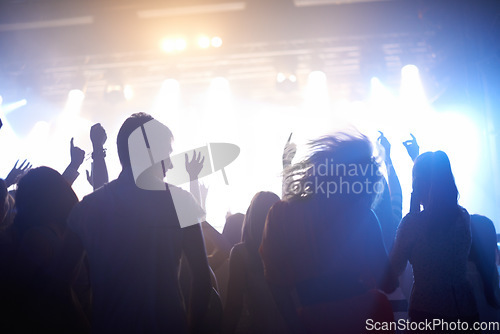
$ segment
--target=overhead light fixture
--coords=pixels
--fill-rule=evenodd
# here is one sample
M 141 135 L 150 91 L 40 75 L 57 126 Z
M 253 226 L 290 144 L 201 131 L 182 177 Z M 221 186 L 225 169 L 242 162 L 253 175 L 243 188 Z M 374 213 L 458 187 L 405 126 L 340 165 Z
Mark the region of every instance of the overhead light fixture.
M 138 11 L 137 14 L 140 19 L 146 19 L 166 17 L 184 16 L 191 15 L 205 14 L 225 12 L 241 11 L 246 8 L 246 2 L 228 2 L 230 3 L 225 3 L 202 5 L 196 6 L 176 7 L 156 9 Z
M 222 46 L 222 39 L 220 37 L 216 36 L 211 39 L 211 45 L 216 48 L 218 48 Z
M 94 21 L 93 16 L 83 16 L 79 17 L 69 18 L 50 20 L 19 23 L 0 24 L 0 32 L 6 31 L 10 31 L 27 30 L 48 28 L 63 27 L 71 26 L 86 25 L 93 24 Z

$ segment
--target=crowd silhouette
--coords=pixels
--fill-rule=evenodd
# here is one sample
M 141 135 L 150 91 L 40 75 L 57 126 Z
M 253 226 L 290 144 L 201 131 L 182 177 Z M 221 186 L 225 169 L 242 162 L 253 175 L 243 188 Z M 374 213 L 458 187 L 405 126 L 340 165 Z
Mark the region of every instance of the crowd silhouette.
M 471 215 L 457 203 L 459 195 L 448 156 L 442 151 L 420 153 L 415 136 L 403 143 L 413 163 L 410 211 L 403 217 L 403 201 L 411 194 L 404 194 L 391 158 L 391 144 L 381 131 L 377 144 L 383 154 L 375 157 L 373 144 L 363 133 L 343 132 L 319 138 L 310 143 L 308 155 L 302 161 L 294 162 L 296 147 L 290 134 L 282 155 L 283 171 L 282 196 L 264 190 L 255 194 L 245 213 L 228 214 L 223 232 L 219 233 L 205 218 L 207 189 L 197 180 L 206 158 L 197 153 L 186 157 L 185 166 L 190 179 L 190 192 L 163 182 L 172 166 L 169 156 L 152 164 L 141 175 L 142 180 L 164 184 L 163 191 L 146 190 L 138 186 L 133 170 L 130 135 L 139 129 L 144 135 L 144 147 L 151 158 L 154 136 L 146 137 L 144 126 L 154 118 L 142 112 L 127 117 L 118 133 L 117 148 L 122 171 L 117 179 L 109 181 L 106 163 L 106 131 L 99 122 L 90 128 L 92 168 L 85 176 L 95 190 L 79 201 L 72 187 L 86 154 L 70 140 L 70 163 L 62 174 L 49 167 L 34 167 L 27 161 L 17 162 L 5 179 L 0 179 L 0 332 L 5 333 L 334 333 L 340 334 L 422 332 L 420 328 L 393 327 L 400 318 L 414 324 L 440 320 L 450 323 L 462 322 L 468 326 L 449 331 L 435 329 L 427 332 L 500 333 L 500 296 L 497 237 L 493 221 L 481 215 Z M 170 140 L 160 143 L 170 155 L 173 135 L 165 125 L 162 136 Z M 487 328 L 473 328 L 477 322 L 497 324 Z M 182 202 L 182 219 L 189 221 L 181 223 L 178 202 Z M 402 291 L 412 290 L 408 299 Z

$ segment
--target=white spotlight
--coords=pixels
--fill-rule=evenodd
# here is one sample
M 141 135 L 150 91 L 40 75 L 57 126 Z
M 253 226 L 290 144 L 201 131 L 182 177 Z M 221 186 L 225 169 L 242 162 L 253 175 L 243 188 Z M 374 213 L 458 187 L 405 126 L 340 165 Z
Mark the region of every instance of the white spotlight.
M 174 52 L 176 48 L 176 44 L 175 40 L 174 40 L 166 38 L 161 41 L 161 48 L 164 52 L 169 53 Z
M 412 65 L 411 64 L 403 67 L 401 71 L 403 76 L 410 76 L 414 77 L 419 76 L 419 71 L 417 67 L 418 66 Z
M 170 78 L 163 81 L 157 97 L 152 107 L 151 113 L 154 117 L 162 122 L 169 123 L 176 120 L 172 120 L 172 116 L 176 114 L 179 107 L 180 101 L 180 86 L 178 81 L 174 79 Z
M 134 91 L 131 85 L 125 85 L 123 89 L 123 93 L 126 100 L 129 101 L 134 97 Z
M 79 113 L 84 99 L 85 95 L 82 90 L 74 89 L 68 93 L 68 98 L 65 106 L 64 111 L 67 114 L 75 115 Z
M 277 75 L 276 79 L 278 83 L 281 83 L 285 81 L 286 79 L 286 77 L 284 73 L 280 72 Z
M 218 48 L 222 46 L 222 39 L 220 37 L 216 36 L 211 39 L 211 45 L 216 48 Z
M 407 107 L 421 109 L 425 107 L 428 107 L 428 103 L 425 94 L 421 80 L 418 68 L 414 65 L 407 65 L 402 68 L 401 73 L 401 90 L 400 94 L 403 103 L 407 105 Z
M 175 49 L 178 51 L 182 51 L 186 49 L 187 45 L 187 44 L 186 40 L 182 39 L 183 38 L 179 38 L 175 40 Z
M 305 99 L 306 107 L 310 109 L 319 111 L 328 108 L 329 104 L 328 87 L 327 82 L 327 78 L 325 73 L 321 71 L 314 71 L 309 74 L 307 82 L 305 93 Z
M 25 99 L 23 99 L 9 104 L 3 105 L 1 107 L 1 114 L 6 115 L 13 111 L 26 105 L 27 104 L 27 100 Z

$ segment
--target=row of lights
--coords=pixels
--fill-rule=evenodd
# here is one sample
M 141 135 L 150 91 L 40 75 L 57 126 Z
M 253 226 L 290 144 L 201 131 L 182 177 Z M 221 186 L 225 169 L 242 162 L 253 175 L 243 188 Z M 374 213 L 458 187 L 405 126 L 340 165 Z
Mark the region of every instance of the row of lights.
M 188 44 L 187 40 L 183 38 L 166 38 L 161 41 L 161 48 L 164 52 L 169 53 L 184 51 L 187 48 Z M 217 36 L 212 37 L 204 36 L 200 36 L 197 40 L 197 44 L 199 48 L 203 49 L 207 49 L 211 47 L 216 48 L 221 47 L 223 42 L 221 38 Z

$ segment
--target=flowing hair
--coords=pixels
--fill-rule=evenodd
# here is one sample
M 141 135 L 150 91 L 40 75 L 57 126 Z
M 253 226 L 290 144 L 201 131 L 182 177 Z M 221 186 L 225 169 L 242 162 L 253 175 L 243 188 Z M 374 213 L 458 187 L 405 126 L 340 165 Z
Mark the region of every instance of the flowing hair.
M 366 136 L 359 133 L 353 134 L 343 132 L 323 137 L 310 142 L 310 154 L 306 159 L 284 170 L 285 194 L 285 199 L 292 200 L 307 199 L 313 197 L 326 198 L 338 203 L 357 203 L 372 207 L 383 191 L 382 176 L 380 169 L 380 164 L 374 156 L 372 144 Z
M 18 184 L 15 202 L 17 212 L 13 224 L 18 233 L 23 234 L 28 228 L 46 225 L 53 223 L 62 227 L 66 226 L 66 220 L 74 205 L 78 203 L 78 199 L 71 187 L 63 177 L 56 171 L 48 167 L 39 167 L 29 171 L 26 175 L 22 177 Z
M 413 189 L 418 191 L 421 195 L 428 194 L 428 203 L 426 209 L 435 220 L 446 222 L 447 221 L 453 221 L 457 213 L 459 194 L 452 171 L 449 159 L 445 152 L 441 151 L 427 152 L 420 155 L 415 161 L 413 169 Z

